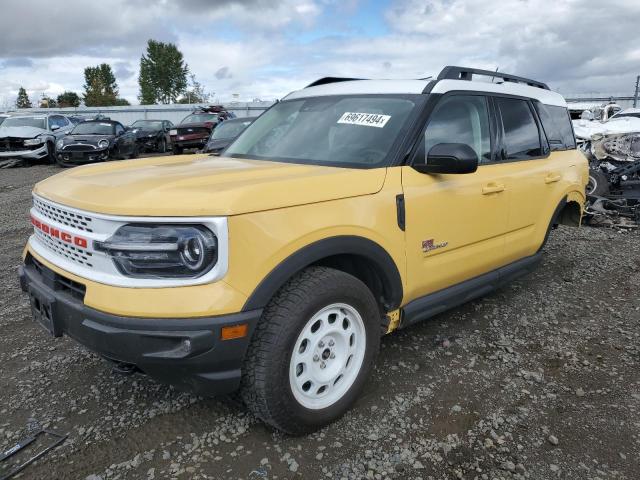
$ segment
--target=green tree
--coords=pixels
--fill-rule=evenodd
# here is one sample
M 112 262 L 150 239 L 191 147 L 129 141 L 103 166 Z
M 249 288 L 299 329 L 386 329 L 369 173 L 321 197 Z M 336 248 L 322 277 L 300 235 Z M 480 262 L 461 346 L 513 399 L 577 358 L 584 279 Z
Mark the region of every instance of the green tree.
M 57 97 L 57 102 L 60 108 L 68 107 L 76 107 L 80 106 L 80 96 L 76 92 L 70 91 L 65 91 Z
M 16 108 L 20 109 L 25 108 L 32 108 L 32 105 L 26 91 L 23 87 L 20 87 L 19 90 L 16 102 Z
M 115 105 L 118 97 L 118 87 L 115 77 L 109 64 L 104 63 L 97 66 L 85 68 L 84 72 L 85 80 L 83 97 L 86 106 L 110 106 Z
M 117 98 L 114 105 L 117 106 L 129 106 L 130 104 L 130 102 L 124 98 L 118 97 L 120 98 Z
M 188 65 L 184 62 L 183 55 L 174 44 L 161 42 L 150 39 L 147 45 L 146 53 L 141 56 L 139 82 L 140 90 L 139 99 L 142 104 L 171 103 L 176 101 L 180 95 L 184 93 L 187 87 Z
M 191 86 L 182 97 L 177 100 L 177 103 L 184 104 L 205 103 L 208 101 L 209 95 L 205 91 L 203 86 L 196 79 L 194 74 L 189 75 Z

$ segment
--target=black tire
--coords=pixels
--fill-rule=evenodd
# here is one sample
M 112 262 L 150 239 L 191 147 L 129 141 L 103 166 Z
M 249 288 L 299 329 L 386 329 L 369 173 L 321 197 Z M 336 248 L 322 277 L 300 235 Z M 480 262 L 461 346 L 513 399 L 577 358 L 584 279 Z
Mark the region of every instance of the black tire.
M 310 267 L 289 280 L 278 292 L 265 309 L 253 335 L 245 358 L 240 393 L 245 404 L 256 416 L 266 423 L 289 434 L 298 435 L 314 431 L 340 418 L 353 404 L 363 387 L 371 370 L 378 352 L 380 343 L 380 325 L 381 315 L 372 293 L 362 281 L 344 272 L 324 267 Z M 349 388 L 333 404 L 321 409 L 310 409 L 303 406 L 294 396 L 289 377 L 290 363 L 294 347 L 302 330 L 318 311 L 335 303 L 343 303 L 356 310 L 364 322 L 365 349 L 361 367 L 355 373 L 355 379 Z
M 606 174 L 599 170 L 589 169 L 589 179 L 588 183 L 586 187 L 586 195 L 607 196 L 609 193 L 609 180 Z
M 157 149 L 156 149 L 158 153 L 166 153 L 167 149 L 167 145 L 166 140 L 163 136 L 158 142 L 157 147 Z
M 134 146 L 132 153 L 129 155 L 129 159 L 134 159 L 138 158 L 139 154 L 139 148 L 137 144 L 137 142 Z
M 52 165 L 56 164 L 57 162 L 57 157 L 54 144 L 51 142 L 47 142 L 47 157 L 45 157 L 46 163 Z
M 179 146 L 175 145 L 174 145 L 172 150 L 174 155 L 181 155 L 183 152 L 183 148 Z

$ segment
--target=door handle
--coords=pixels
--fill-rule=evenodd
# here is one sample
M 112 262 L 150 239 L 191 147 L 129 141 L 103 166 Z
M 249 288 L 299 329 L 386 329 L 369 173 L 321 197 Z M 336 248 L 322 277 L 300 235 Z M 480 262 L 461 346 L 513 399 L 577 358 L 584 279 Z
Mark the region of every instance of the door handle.
M 560 174 L 554 173 L 549 173 L 545 178 L 545 183 L 548 184 L 552 183 L 557 182 L 562 178 Z
M 504 184 L 500 184 L 492 182 L 483 187 L 482 190 L 482 194 L 485 195 L 501 192 L 505 190 L 505 188 Z

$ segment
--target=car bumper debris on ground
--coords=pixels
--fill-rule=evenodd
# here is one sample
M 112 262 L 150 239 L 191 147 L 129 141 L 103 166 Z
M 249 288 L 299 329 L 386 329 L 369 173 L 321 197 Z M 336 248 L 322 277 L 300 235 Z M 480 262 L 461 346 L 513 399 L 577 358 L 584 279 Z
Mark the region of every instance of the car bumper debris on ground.
M 184 393 L 140 375 L 114 375 L 105 361 L 67 337 L 54 340 L 31 319 L 30 307 L 15 278 L 22 247 L 31 230 L 28 218 L 33 183 L 59 171 L 56 167 L 37 166 L 23 171 L 8 171 L 0 177 L 0 227 L 5 244 L 0 254 L 4 292 L 0 306 L 0 384 L 3 388 L 0 409 L 0 451 L 26 437 L 25 425 L 36 419 L 45 430 L 70 434 L 65 443 L 25 469 L 21 478 L 140 479 L 166 478 L 203 479 L 321 478 L 428 479 L 636 479 L 640 470 L 640 313 L 640 238 L 637 231 L 622 233 L 608 229 L 555 229 L 543 253 L 543 265 L 530 275 L 486 297 L 384 338 L 376 369 L 357 404 L 342 420 L 306 437 L 288 437 L 270 430 L 232 402 Z

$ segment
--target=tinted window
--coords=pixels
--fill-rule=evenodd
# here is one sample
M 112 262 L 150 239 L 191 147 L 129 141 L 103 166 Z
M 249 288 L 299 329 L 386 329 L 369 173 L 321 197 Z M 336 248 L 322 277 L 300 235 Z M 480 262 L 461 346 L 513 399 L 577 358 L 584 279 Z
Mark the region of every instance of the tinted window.
M 124 133 L 124 129 L 122 125 L 120 124 L 115 124 L 115 129 L 116 135 L 120 135 L 120 134 Z
M 518 99 L 497 97 L 496 102 L 501 114 L 504 132 L 504 137 L 503 141 L 506 152 L 507 159 L 512 160 L 524 160 L 542 156 L 539 132 L 532 112 L 527 101 Z
M 226 151 L 226 156 L 327 165 L 358 167 L 363 168 L 380 166 L 386 162 L 389 155 L 395 153 L 392 147 L 403 131 L 408 119 L 416 109 L 416 102 L 423 102 L 423 95 L 401 96 L 366 95 L 362 96 L 326 96 L 284 101 L 273 106 L 252 123 Z
M 91 121 L 87 122 L 83 122 L 75 126 L 71 133 L 78 135 L 113 135 L 114 131 L 114 124 L 107 122 L 102 122 Z
M 461 143 L 469 145 L 477 154 L 480 162 L 487 162 L 491 160 L 489 120 L 486 98 L 482 96 L 453 96 L 443 98 L 432 114 L 425 133 L 425 157 L 432 147 L 441 143 Z
M 182 124 L 193 123 L 199 123 L 212 122 L 214 123 L 218 121 L 218 114 L 213 114 L 204 113 L 200 114 L 192 114 L 184 118 L 181 122 Z
M 563 150 L 575 148 L 575 143 L 572 124 L 567 109 L 563 107 L 546 105 L 536 102 L 535 106 L 537 110 L 551 150 Z
M 235 121 L 226 121 L 221 124 L 215 128 L 212 134 L 211 139 L 229 139 L 237 137 L 251 122 L 250 120 L 246 121 Z

